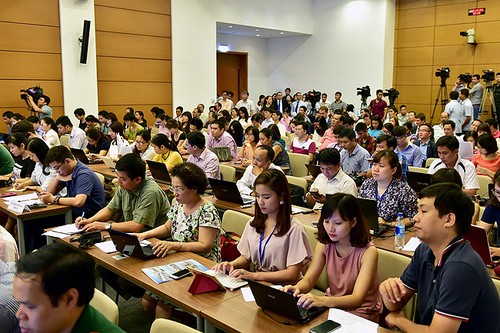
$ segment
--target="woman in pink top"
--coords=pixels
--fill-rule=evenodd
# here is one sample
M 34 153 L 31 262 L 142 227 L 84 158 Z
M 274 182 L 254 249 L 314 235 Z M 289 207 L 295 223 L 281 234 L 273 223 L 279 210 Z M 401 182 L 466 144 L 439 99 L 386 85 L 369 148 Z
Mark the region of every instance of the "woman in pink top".
M 230 262 L 221 262 L 215 266 L 214 270 L 226 273 L 235 278 L 268 281 L 274 283 L 294 283 L 300 279 L 302 269 L 310 260 L 312 256 L 312 250 L 303 227 L 297 220 L 291 218 L 291 201 L 288 183 L 283 172 L 275 169 L 269 169 L 262 172 L 256 179 L 254 183 L 256 200 L 255 209 L 255 217 L 247 223 L 237 248 L 241 254 L 238 258 Z M 249 271 L 250 264 L 254 265 L 256 271 Z
M 294 295 L 299 297 L 298 305 L 306 308 L 315 307 L 334 307 L 346 310 L 364 318 L 377 322 L 382 309 L 381 297 L 378 290 L 379 284 L 377 268 L 378 264 L 378 251 L 370 240 L 369 230 L 360 212 L 361 210 L 355 197 L 349 194 L 336 193 L 323 206 L 318 225 L 318 241 L 312 263 L 302 280 L 292 286 L 285 286 L 285 291 L 293 291 Z M 321 274 L 325 265 L 327 274 L 329 287 L 323 297 L 310 293 Z
M 476 171 L 478 175 L 486 175 L 493 179 L 493 177 L 500 167 L 500 156 L 497 152 L 498 148 L 496 140 L 492 135 L 486 133 L 478 137 L 477 143 L 479 154 L 474 154 L 472 159 L 472 163 L 476 166 Z

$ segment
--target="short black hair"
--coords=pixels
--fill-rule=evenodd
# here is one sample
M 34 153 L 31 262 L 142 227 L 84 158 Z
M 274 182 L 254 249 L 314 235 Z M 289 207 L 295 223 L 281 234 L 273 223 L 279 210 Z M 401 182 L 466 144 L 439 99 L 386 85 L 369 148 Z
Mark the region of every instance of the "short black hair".
M 25 149 L 27 148 L 28 140 L 27 136 L 23 133 L 17 132 L 16 133 L 12 133 L 11 135 L 7 137 L 6 142 L 8 145 L 9 143 L 18 147 L 20 147 L 22 143 L 23 144 Z
M 201 149 L 205 148 L 206 142 L 204 134 L 200 132 L 189 132 L 186 137 L 186 138 L 188 142 L 191 146 L 195 146 Z
M 144 180 L 145 176 L 146 168 L 145 163 L 139 155 L 135 154 L 124 154 L 117 162 L 115 167 L 116 171 L 125 172 L 130 179 L 134 179 L 138 177 Z
M 444 146 L 448 148 L 453 151 L 454 150 L 459 149 L 459 143 L 458 139 L 454 136 L 441 136 L 436 143 L 436 147 L 439 147 Z
M 27 254 L 18 261 L 17 266 L 16 276 L 23 280 L 32 280 L 34 275 L 40 276 L 40 283 L 44 293 L 48 296 L 51 302 L 52 306 L 57 307 L 60 297 L 71 288 L 75 288 L 78 292 L 78 298 L 77 305 L 81 307 L 89 303 L 94 294 L 95 282 L 95 263 L 89 255 L 76 247 L 57 242 L 38 249 L 38 250 Z
M 367 125 L 363 122 L 359 122 L 361 123 L 356 124 L 355 131 L 357 132 L 361 131 L 366 132 L 368 131 Z
M 490 118 L 486 120 L 485 119 L 485 123 L 486 123 L 491 126 L 492 126 L 496 129 L 498 129 L 498 124 L 497 120 L 493 119 L 494 118 Z
M 167 136 L 166 135 L 162 133 L 157 133 L 159 134 L 155 135 L 151 141 L 152 144 L 158 147 L 164 146 L 168 149 L 170 150 L 177 151 L 177 147 L 173 141 L 169 140 Z
M 25 119 L 29 122 L 33 124 L 35 124 L 40 123 L 40 119 L 38 117 L 34 116 L 29 116 Z
M 50 97 L 46 95 L 43 95 L 39 97 L 45 98 L 44 99 L 47 105 L 49 105 L 51 101 Z
M 256 148 L 257 149 L 261 149 L 266 151 L 266 155 L 267 161 L 271 161 L 271 163 L 274 159 L 275 155 L 274 151 L 270 145 L 262 145 Z
M 402 136 L 406 136 L 406 130 L 404 126 L 395 126 L 392 131 L 392 135 L 396 137 Z
M 136 120 L 135 115 L 132 113 L 125 113 L 123 117 L 123 120 L 126 121 L 131 121 L 135 122 Z
M 15 114 L 11 111 L 6 111 L 3 113 L 3 117 L 9 118 L 13 118 L 11 117 Z
M 108 113 L 108 111 L 104 110 L 102 110 L 98 112 L 98 116 L 102 116 L 102 117 L 106 118 L 106 116 Z
M 383 134 L 381 135 L 379 135 L 376 140 L 376 143 L 379 144 L 385 141 L 387 142 L 387 147 L 390 148 L 396 149 L 397 145 L 397 141 L 395 137 L 389 135 Z
M 467 231 L 469 229 L 474 211 L 474 205 L 468 195 L 464 193 L 459 185 L 452 183 L 439 183 L 428 186 L 419 192 L 419 198 L 434 198 L 434 206 L 437 210 L 440 218 L 446 214 L 452 213 L 455 215 L 456 223 L 456 230 L 458 235 L 464 235 Z
M 345 137 L 346 137 L 350 140 L 356 139 L 355 138 L 356 136 L 354 130 L 353 130 L 349 128 L 343 128 L 339 135 L 340 138 Z
M 448 120 L 443 122 L 443 128 L 444 126 L 445 125 L 451 125 L 452 129 L 455 130 L 456 126 L 454 121 L 452 120 Z
M 493 154 L 497 152 L 498 148 L 496 140 L 491 134 L 485 133 L 484 133 L 477 138 L 477 143 L 479 146 L 487 151 L 487 154 Z
M 459 96 L 459 92 L 455 91 L 451 91 L 449 94 L 451 100 L 457 100 Z
M 69 117 L 67 116 L 60 116 L 56 121 L 56 125 L 60 125 L 64 127 L 67 126 L 73 127 L 73 125 Z
M 340 154 L 337 149 L 333 148 L 326 148 L 319 152 L 318 157 L 319 164 L 335 165 L 335 166 L 339 165 L 340 161 Z
M 190 125 L 191 125 L 195 126 L 199 131 L 202 130 L 203 126 L 203 121 L 199 118 L 193 118 L 192 120 L 191 118 Z
M 74 115 L 77 116 L 84 116 L 85 114 L 85 112 L 83 108 L 78 108 L 74 110 Z
M 54 161 L 60 163 L 64 162 L 66 158 L 68 158 L 72 160 L 76 160 L 75 159 L 70 150 L 70 149 L 65 146 L 59 145 L 60 146 L 55 146 L 49 149 L 45 160 L 45 164 L 48 165 Z
M 171 172 L 171 177 L 178 177 L 186 188 L 191 189 L 195 189 L 198 194 L 203 194 L 208 186 L 208 181 L 205 172 L 201 168 L 194 164 L 189 162 L 184 163 L 174 167 Z

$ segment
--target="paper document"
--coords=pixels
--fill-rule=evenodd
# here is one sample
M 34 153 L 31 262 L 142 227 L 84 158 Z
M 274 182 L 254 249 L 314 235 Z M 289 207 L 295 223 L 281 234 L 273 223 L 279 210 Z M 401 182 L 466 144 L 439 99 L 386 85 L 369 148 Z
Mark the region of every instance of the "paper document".
M 371 321 L 339 309 L 333 308 L 329 310 L 328 319 L 332 320 L 341 324 L 342 325 L 339 329 L 335 330 L 335 333 L 355 333 L 359 332 L 368 333 L 376 333 L 378 329 L 378 324 Z
M 99 243 L 96 243 L 95 246 L 101 250 L 106 253 L 112 253 L 117 251 L 115 246 L 112 240 L 108 241 L 102 242 Z
M 420 239 L 416 237 L 412 237 L 405 245 L 402 250 L 405 251 L 413 251 L 413 253 L 420 244 L 421 244 L 421 240 Z
M 70 224 L 67 224 L 57 227 L 51 230 L 60 233 L 62 233 L 68 235 L 72 235 L 78 233 L 79 233 L 83 230 L 78 229 L 74 223 Z
M 7 202 L 30 202 L 35 200 L 39 202 L 38 194 L 35 192 L 32 193 L 23 195 L 21 195 L 13 196 L 4 198 L 4 201 Z

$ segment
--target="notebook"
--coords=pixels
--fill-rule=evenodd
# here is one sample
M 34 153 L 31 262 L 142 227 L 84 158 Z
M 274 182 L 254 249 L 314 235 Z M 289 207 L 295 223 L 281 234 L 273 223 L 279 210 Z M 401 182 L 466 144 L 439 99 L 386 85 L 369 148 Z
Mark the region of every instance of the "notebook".
M 308 171 L 312 176 L 314 178 L 316 178 L 321 172 L 320 166 L 316 165 L 309 164 L 305 164 L 306 167 Z
M 313 319 L 326 310 L 326 308 L 318 308 L 316 307 L 308 309 L 303 308 L 297 305 L 297 298 L 291 294 L 257 282 L 248 279 L 249 286 L 254 296 L 257 305 L 264 310 L 268 310 L 279 314 L 300 323 L 305 323 Z
M 71 151 L 74 157 L 84 164 L 89 165 L 90 163 L 90 162 L 87 156 L 83 150 L 74 148 L 70 148 Z
M 464 236 L 464 238 L 470 242 L 471 246 L 479 255 L 487 267 L 494 267 L 498 265 L 498 262 L 494 262 L 491 256 L 489 245 L 486 232 L 484 228 L 472 224 Z
M 196 275 L 202 275 L 207 277 L 213 280 L 219 287 L 226 288 L 233 291 L 247 285 L 249 283 L 245 280 L 239 279 L 232 277 L 228 275 L 220 272 L 216 272 L 213 270 L 201 271 L 197 269 L 189 267 L 187 269 Z
M 236 203 L 241 205 L 255 203 L 255 197 L 248 195 L 241 194 L 236 184 L 237 183 L 226 181 L 209 178 L 209 182 L 213 192 L 215 196 L 218 200 L 222 200 L 231 202 Z
M 409 186 L 417 193 L 418 193 L 425 188 L 431 184 L 431 174 L 427 174 L 418 172 L 407 171 L 407 181 Z
M 374 236 L 379 237 L 385 233 L 389 229 L 389 225 L 380 225 L 378 219 L 378 215 L 377 204 L 376 200 L 367 199 L 361 198 L 357 198 L 361 211 L 361 213 L 367 224 L 371 232 Z
M 151 245 L 142 245 L 137 237 L 129 234 L 111 229 L 108 230 L 108 231 L 115 246 L 118 251 L 126 255 L 143 259 L 147 260 L 148 259 L 157 258 L 153 253 Z
M 107 156 L 100 156 L 101 160 L 110 168 L 114 171 L 115 169 L 116 164 L 111 157 Z
M 146 160 L 147 163 L 152 176 L 157 182 L 162 183 L 166 183 L 171 184 L 171 179 L 166 166 L 165 163 L 161 162 L 157 162 L 149 160 Z

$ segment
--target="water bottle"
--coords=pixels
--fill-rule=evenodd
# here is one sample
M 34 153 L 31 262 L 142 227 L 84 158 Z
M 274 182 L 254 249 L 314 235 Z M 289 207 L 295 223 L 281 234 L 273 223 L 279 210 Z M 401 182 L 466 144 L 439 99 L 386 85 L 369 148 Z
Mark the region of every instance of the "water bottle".
M 403 219 L 403 215 L 400 211 L 398 214 L 395 226 L 395 240 L 394 242 L 396 251 L 397 250 L 402 250 L 405 244 L 405 225 Z

